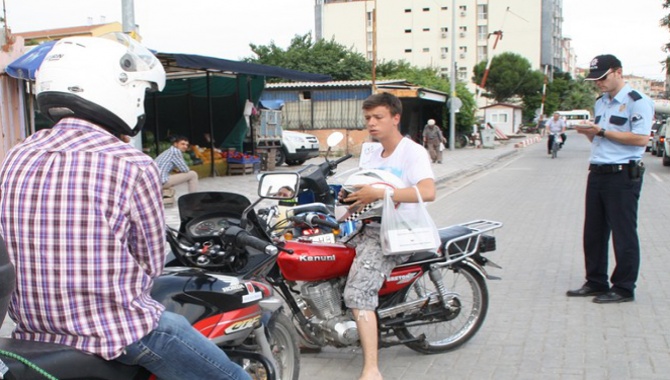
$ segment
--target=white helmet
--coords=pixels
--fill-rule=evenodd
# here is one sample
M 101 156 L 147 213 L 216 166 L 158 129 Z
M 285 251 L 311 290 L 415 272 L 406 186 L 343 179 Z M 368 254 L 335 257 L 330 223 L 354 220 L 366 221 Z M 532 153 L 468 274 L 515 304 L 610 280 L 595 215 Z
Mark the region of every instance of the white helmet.
M 73 37 L 63 39 L 57 42 L 42 63 L 36 75 L 37 101 L 40 111 L 54 122 L 66 117 L 76 117 L 97 124 L 113 133 L 134 136 L 141 130 L 145 120 L 144 100 L 146 90 L 150 88 L 161 91 L 165 85 L 165 71 L 156 57 L 147 49 L 127 35 L 120 33 L 111 33 L 98 37 Z
M 391 189 L 403 188 L 406 187 L 401 179 L 389 171 L 376 169 L 363 169 L 349 176 L 342 186 L 349 193 L 357 191 L 360 186 L 365 185 L 369 185 L 376 188 Z M 377 217 L 381 217 L 384 202 L 380 199 L 364 206 L 362 210 L 356 213 L 347 216 L 346 220 L 359 220 Z

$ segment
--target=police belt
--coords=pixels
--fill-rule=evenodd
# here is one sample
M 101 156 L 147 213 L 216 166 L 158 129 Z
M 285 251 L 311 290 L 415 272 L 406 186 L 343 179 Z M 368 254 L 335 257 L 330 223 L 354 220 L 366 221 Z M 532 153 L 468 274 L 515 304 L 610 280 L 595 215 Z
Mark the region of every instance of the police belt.
M 629 164 L 589 164 L 589 171 L 596 173 L 603 174 L 607 174 L 618 173 L 622 171 L 627 168 L 628 168 Z

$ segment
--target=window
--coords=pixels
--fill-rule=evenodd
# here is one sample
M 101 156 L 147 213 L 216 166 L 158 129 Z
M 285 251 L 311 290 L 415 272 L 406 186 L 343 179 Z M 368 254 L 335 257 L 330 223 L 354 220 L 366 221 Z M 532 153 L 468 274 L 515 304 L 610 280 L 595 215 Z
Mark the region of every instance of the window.
M 465 26 L 460 26 L 459 29 L 460 32 L 467 32 L 467 27 Z
M 460 45 L 459 50 L 461 53 L 466 53 L 467 51 L 467 46 L 461 46 Z
M 488 26 L 486 25 L 481 25 L 477 27 L 478 33 L 478 40 L 482 41 L 483 40 L 487 40 L 488 36 Z
M 430 31 L 430 28 L 423 28 L 423 31 L 426 32 Z
M 445 54 L 449 52 L 449 48 L 447 47 L 441 47 L 440 50 L 441 53 Z
M 447 6 L 443 6 L 442 8 L 441 6 L 441 10 L 445 11 L 449 9 L 448 8 Z
M 443 33 L 447 33 L 448 31 L 448 27 L 443 27 L 439 29 L 441 30 L 440 31 Z
M 466 11 L 467 11 L 467 6 L 463 5 L 461 5 L 460 7 L 459 5 L 459 10 L 463 12 Z
M 301 91 L 300 98 L 302 100 L 311 100 L 311 91 L 303 91 L 302 93 Z
M 410 33 L 413 31 L 410 29 L 405 29 L 405 33 Z
M 491 116 L 491 122 L 494 123 L 507 123 L 508 118 L 508 114 L 504 113 L 493 113 Z
M 366 15 L 366 22 L 368 27 L 372 27 L 373 21 L 373 12 L 367 12 Z
M 430 8 L 423 8 L 422 10 L 425 12 L 429 12 L 430 10 Z
M 480 62 L 483 61 L 487 61 L 488 59 L 488 50 L 487 46 L 480 46 L 478 47 L 477 48 L 477 58 Z
M 410 9 L 405 9 L 404 12 L 406 13 L 410 13 L 413 11 Z
M 423 48 L 422 51 L 425 52 L 430 52 L 430 48 Z
M 488 19 L 488 5 L 486 4 L 481 4 L 477 6 L 478 10 L 478 19 L 480 20 L 484 20 Z
M 412 51 L 412 49 L 405 49 L 404 52 L 407 53 L 411 53 Z

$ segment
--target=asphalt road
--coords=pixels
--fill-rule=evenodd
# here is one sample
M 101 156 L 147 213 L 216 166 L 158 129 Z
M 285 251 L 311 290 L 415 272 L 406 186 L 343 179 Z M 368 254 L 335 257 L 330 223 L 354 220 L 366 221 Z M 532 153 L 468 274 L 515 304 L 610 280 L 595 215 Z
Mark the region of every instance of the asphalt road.
M 486 255 L 502 266 L 502 270 L 491 268 L 490 273 L 502 277 L 501 281 L 489 281 L 490 306 L 484 326 L 471 341 L 454 352 L 426 357 L 402 346 L 380 350 L 380 365 L 385 379 L 585 379 L 670 379 L 670 306 L 668 295 L 670 287 L 669 265 L 666 256 L 670 240 L 670 196 L 669 192 L 670 168 L 662 167 L 660 158 L 645 154 L 647 171 L 640 201 L 639 228 L 642 250 L 642 265 L 635 302 L 611 305 L 594 304 L 590 298 L 567 298 L 565 290 L 581 286 L 584 276 L 581 243 L 589 146 L 585 137 L 570 132 L 566 144 L 556 160 L 546 154 L 546 141 L 526 148 L 512 160 L 463 181 L 441 185 L 438 198 L 429 208 L 439 227 L 481 218 L 501 221 L 505 226 L 496 232 L 498 250 Z M 360 350 L 330 349 L 318 354 L 303 354 L 301 379 L 341 380 L 356 379 L 362 364 Z

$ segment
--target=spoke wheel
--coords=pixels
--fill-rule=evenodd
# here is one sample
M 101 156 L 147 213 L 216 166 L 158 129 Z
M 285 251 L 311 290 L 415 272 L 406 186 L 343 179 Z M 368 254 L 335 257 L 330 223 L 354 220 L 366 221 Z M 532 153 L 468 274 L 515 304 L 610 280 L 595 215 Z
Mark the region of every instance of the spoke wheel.
M 435 354 L 452 350 L 462 345 L 474 336 L 481 326 L 486 316 L 488 308 L 488 292 L 484 278 L 474 269 L 466 265 L 451 267 L 439 268 L 443 283 L 448 293 L 447 302 L 450 307 L 446 310 L 441 303 L 430 306 L 424 311 L 423 316 L 412 322 L 407 323 L 403 328 L 395 328 L 395 334 L 401 339 L 416 339 L 425 336 L 423 340 L 407 343 L 406 346 L 418 352 L 426 354 Z M 406 288 L 402 302 L 409 302 L 420 298 L 424 295 L 437 295 L 437 290 L 428 273 L 424 273 L 412 286 Z

